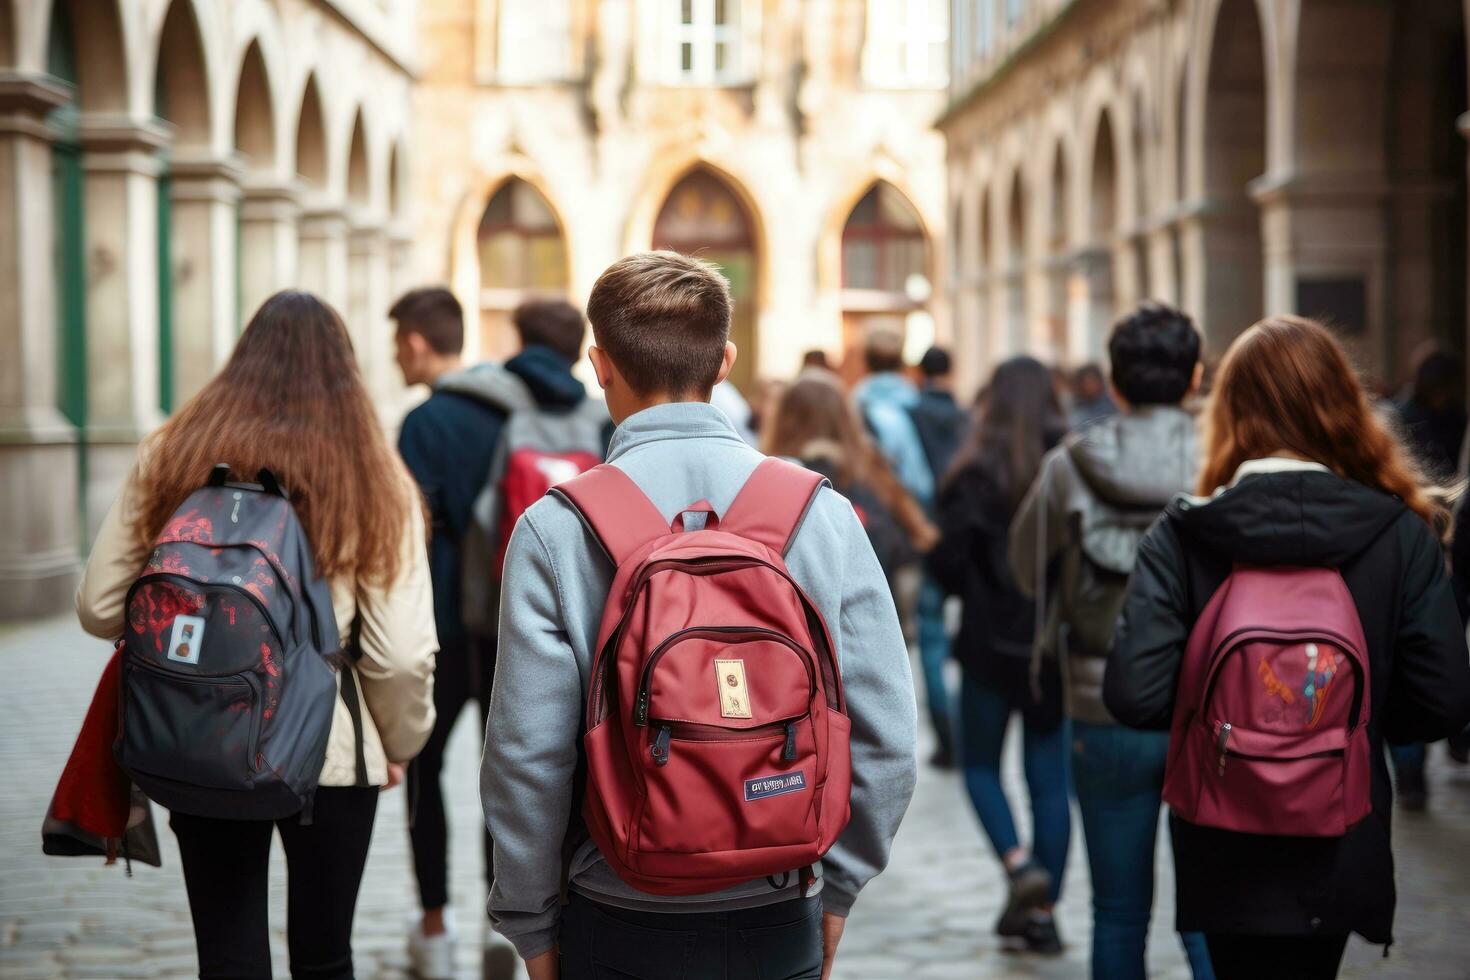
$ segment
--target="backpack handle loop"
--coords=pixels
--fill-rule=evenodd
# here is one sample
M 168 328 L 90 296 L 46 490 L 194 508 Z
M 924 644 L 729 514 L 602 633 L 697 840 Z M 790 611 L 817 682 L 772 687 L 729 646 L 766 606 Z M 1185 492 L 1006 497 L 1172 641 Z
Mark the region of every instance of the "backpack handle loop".
M 679 533 L 686 531 L 685 514 L 702 514 L 706 515 L 702 530 L 717 530 L 720 526 L 720 520 L 712 505 L 705 499 L 690 505 L 675 515 L 670 524 L 670 532 Z

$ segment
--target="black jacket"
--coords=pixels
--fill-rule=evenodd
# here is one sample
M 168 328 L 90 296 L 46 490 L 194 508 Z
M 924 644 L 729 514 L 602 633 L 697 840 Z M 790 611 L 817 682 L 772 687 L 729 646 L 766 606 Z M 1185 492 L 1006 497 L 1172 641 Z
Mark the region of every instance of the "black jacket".
M 1459 730 L 1470 717 L 1470 664 L 1439 541 L 1426 523 L 1393 497 L 1321 470 L 1297 470 L 1249 475 L 1208 502 L 1178 497 L 1145 537 L 1114 639 L 1104 682 L 1105 705 L 1121 722 L 1139 728 L 1166 729 L 1170 724 L 1180 663 L 1190 628 L 1235 562 L 1338 567 L 1357 606 L 1368 648 L 1372 707 L 1368 735 L 1373 746 L 1372 813 L 1341 838 L 1292 838 L 1235 834 L 1171 819 L 1177 872 L 1177 929 L 1270 934 L 1358 933 L 1373 942 L 1390 942 L 1395 899 L 1390 837 L 1391 790 L 1381 742 L 1432 741 Z
M 942 486 L 938 498 L 939 543 L 926 555 L 927 570 L 945 591 L 962 599 L 960 629 L 950 649 L 963 668 L 1004 689 L 1013 707 L 1024 710 L 1029 728 L 1047 730 L 1059 723 L 1062 716 L 1060 669 L 1055 658 L 1047 658 L 1042 665 L 1040 700 L 1029 684 L 1037 605 L 1019 589 L 1008 563 L 1008 532 L 1013 513 L 1008 497 L 983 464 L 971 464 L 958 472 Z

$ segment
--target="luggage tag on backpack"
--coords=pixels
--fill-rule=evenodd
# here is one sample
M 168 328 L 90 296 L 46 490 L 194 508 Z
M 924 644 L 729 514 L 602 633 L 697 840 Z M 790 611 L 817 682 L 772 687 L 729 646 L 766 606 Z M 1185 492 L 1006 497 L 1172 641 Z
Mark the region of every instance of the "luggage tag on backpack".
M 167 658 L 173 661 L 194 665 L 198 664 L 205 626 L 203 617 L 184 615 L 177 615 L 174 621 L 167 651 Z
M 739 659 L 716 659 L 714 662 L 720 696 L 722 717 L 748 719 L 752 717 L 751 708 L 747 689 L 744 662 Z

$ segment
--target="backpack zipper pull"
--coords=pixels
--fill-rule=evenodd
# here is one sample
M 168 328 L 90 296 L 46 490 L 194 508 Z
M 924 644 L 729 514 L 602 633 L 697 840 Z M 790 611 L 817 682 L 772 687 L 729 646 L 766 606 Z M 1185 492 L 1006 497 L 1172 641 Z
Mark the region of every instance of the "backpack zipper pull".
M 661 726 L 650 750 L 656 765 L 663 766 L 668 763 L 671 733 L 669 726 Z
M 641 691 L 638 697 L 635 713 L 635 721 L 638 726 L 646 726 L 648 722 L 649 702 L 649 691 Z
M 782 755 L 782 760 L 788 762 L 795 761 L 797 757 L 797 749 L 796 726 L 795 722 L 787 722 L 785 728 L 785 742 Z
M 1219 753 L 1218 775 L 1223 776 L 1226 767 L 1227 755 L 1227 746 L 1232 728 L 1231 723 L 1223 723 L 1220 728 L 1217 741 Z

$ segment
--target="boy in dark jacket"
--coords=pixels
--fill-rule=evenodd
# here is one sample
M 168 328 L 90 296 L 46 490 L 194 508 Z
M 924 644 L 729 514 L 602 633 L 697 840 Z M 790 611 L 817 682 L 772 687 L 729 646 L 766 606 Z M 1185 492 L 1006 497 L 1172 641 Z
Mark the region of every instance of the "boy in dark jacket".
M 491 696 L 496 658 L 494 633 L 466 626 L 464 611 L 464 542 L 474 504 L 487 481 L 508 414 L 504 407 L 530 397 L 540 406 L 574 408 L 586 399 L 585 386 L 570 373 L 586 334 L 582 313 L 564 301 L 535 301 L 521 305 L 512 316 L 523 349 L 502 367 L 487 364 L 466 370 L 462 365 L 463 311 L 447 288 L 423 288 L 406 293 L 388 312 L 397 325 L 394 345 L 406 384 L 428 384 L 430 397 L 407 414 L 400 429 L 399 450 L 425 496 L 431 519 L 430 560 L 436 623 L 441 645 L 435 676 L 436 724 L 427 744 L 409 768 L 410 791 L 406 796 L 417 812 L 409 830 L 424 917 L 410 934 L 410 955 L 418 975 L 432 979 L 454 975 L 453 939 L 446 920 L 448 847 L 446 814 L 439 778 L 447 742 L 459 715 L 472 698 L 479 703 L 483 721 Z M 515 960 L 502 945 L 488 961 L 494 976 L 509 976 Z M 490 880 L 492 847 L 485 836 L 486 876 Z

